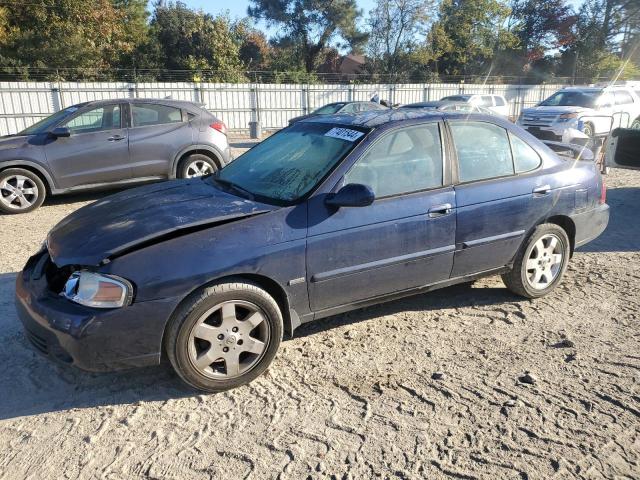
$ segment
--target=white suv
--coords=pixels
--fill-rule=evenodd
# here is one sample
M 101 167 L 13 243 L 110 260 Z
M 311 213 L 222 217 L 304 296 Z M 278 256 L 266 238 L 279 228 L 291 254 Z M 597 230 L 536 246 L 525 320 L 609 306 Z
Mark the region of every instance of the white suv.
M 505 98 L 501 95 L 489 94 L 466 94 L 462 95 L 453 95 L 442 98 L 441 101 L 464 102 L 480 107 L 486 108 L 498 115 L 505 117 L 509 117 L 509 106 Z
M 540 139 L 572 143 L 577 139 L 586 139 L 605 136 L 614 128 L 618 127 L 629 128 L 640 128 L 640 97 L 632 88 L 624 86 L 611 86 L 609 87 L 569 87 L 561 89 L 533 108 L 524 109 L 518 120 L 518 124 Z

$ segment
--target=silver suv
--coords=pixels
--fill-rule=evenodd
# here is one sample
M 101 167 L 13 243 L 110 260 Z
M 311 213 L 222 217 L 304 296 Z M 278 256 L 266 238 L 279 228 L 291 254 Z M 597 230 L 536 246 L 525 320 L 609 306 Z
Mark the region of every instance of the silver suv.
M 573 143 L 578 139 L 586 140 L 605 136 L 615 127 L 629 127 L 640 128 L 640 98 L 632 88 L 621 86 L 610 87 L 569 87 L 561 89 L 535 107 L 524 109 L 518 120 L 519 124 L 532 134 L 541 139 Z
M 230 152 L 225 124 L 199 105 L 191 102 L 170 100 L 117 99 L 82 103 L 61 110 L 16 134 L 0 138 L 0 211 L 7 213 L 23 213 L 33 210 L 42 204 L 47 194 L 55 195 L 75 191 L 131 184 L 170 178 L 188 178 L 213 173 L 230 161 Z

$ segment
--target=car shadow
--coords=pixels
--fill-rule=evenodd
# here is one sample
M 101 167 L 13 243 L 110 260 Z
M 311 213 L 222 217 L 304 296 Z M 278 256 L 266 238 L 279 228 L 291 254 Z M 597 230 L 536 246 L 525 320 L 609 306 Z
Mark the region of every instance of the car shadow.
M 610 216 L 609 223 L 605 231 L 593 241 L 577 249 L 578 252 L 631 252 L 640 251 L 640 223 L 638 213 L 640 206 L 640 188 L 634 187 L 627 187 L 623 188 L 614 188 L 607 191 L 607 202 L 610 207 Z
M 33 348 L 24 335 L 22 327 L 17 316 L 13 297 L 16 273 L 0 274 L 0 341 L 4 347 L 0 351 L 0 362 L 3 366 L 0 375 L 0 382 L 4 387 L 0 402 L 0 420 L 51 412 L 110 405 L 133 404 L 140 402 L 159 401 L 197 396 L 202 394 L 183 384 L 167 363 L 154 367 L 107 373 L 92 373 L 81 371 L 73 367 L 58 364 L 44 357 Z M 520 300 L 502 288 L 472 288 L 468 285 L 459 285 L 426 295 L 418 295 L 306 324 L 297 329 L 294 338 L 304 337 L 325 330 L 403 311 L 418 310 L 433 310 L 443 308 L 458 308 L 471 305 L 511 302 Z
M 528 300 L 515 295 L 504 287 L 494 288 L 474 288 L 473 284 L 468 282 L 422 294 L 418 294 L 333 316 L 303 324 L 295 331 L 294 338 L 304 337 L 335 328 L 357 323 L 371 319 L 406 312 L 423 312 L 448 309 L 456 309 L 465 307 L 524 302 Z

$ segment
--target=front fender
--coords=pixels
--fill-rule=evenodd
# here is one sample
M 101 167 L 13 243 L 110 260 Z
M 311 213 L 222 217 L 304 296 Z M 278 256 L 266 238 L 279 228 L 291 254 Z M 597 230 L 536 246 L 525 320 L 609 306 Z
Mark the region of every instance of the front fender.
M 38 172 L 46 181 L 47 185 L 51 191 L 52 194 L 60 193 L 62 191 L 57 188 L 53 177 L 50 173 L 47 168 L 40 164 L 30 160 L 22 159 L 17 159 L 13 160 L 8 160 L 0 161 L 0 171 L 8 168 L 27 167 Z

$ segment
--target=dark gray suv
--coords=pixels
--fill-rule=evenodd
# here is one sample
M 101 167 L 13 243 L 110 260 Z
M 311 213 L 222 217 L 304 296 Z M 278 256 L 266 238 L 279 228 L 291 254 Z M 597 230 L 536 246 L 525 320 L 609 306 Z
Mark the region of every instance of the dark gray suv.
M 188 178 L 213 173 L 231 160 L 225 124 L 199 105 L 191 102 L 170 100 L 115 99 L 83 103 L 63 109 L 16 134 L 0 138 L 0 211 L 7 213 L 24 213 L 39 207 L 47 194 L 55 195 L 73 191 L 108 187 L 171 178 Z

